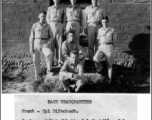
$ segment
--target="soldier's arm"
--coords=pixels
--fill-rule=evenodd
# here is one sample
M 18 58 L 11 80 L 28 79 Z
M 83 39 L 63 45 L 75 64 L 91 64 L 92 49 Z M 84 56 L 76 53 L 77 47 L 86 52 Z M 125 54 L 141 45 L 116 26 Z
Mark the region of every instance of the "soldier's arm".
M 69 72 L 68 71 L 68 61 L 66 61 L 63 65 L 59 73 L 60 78 L 63 79 L 63 78 L 66 79 L 71 79 L 73 77 L 73 73 Z
M 79 65 L 79 71 L 78 75 L 81 76 L 82 76 L 84 72 L 82 63 L 80 64 Z
M 87 7 L 84 12 L 84 18 L 85 20 L 84 27 L 87 27 L 87 22 L 88 18 L 87 13 Z
M 79 53 L 83 54 L 85 57 L 85 53 L 84 50 L 80 44 L 78 42 L 78 45 Z
M 97 38 L 97 40 L 100 40 L 100 29 L 98 29 Z
M 29 44 L 31 49 L 34 49 L 34 42 L 35 32 L 34 34 L 35 25 L 33 25 L 31 29 L 31 31 L 29 39 Z
M 84 72 L 82 63 L 81 63 L 79 64 L 78 65 L 79 72 L 77 73 L 79 74 L 75 74 L 73 75 L 75 79 L 83 79 L 83 76 Z
M 63 25 L 64 23 L 64 9 L 62 9 L 62 14 L 61 18 L 62 20 L 61 21 Z
M 48 34 L 49 39 L 49 43 L 50 45 L 53 41 L 53 33 L 51 28 L 49 24 L 49 31 L 48 29 L 49 36 Z
M 68 54 L 68 50 L 66 45 L 64 41 L 64 43 L 62 45 L 61 51 L 64 58 L 65 59 L 67 60 L 71 58 L 70 57 Z
M 49 25 L 50 16 L 49 9 L 49 8 L 47 10 L 46 20 Z
M 66 8 L 64 11 L 63 24 L 63 29 L 66 30 L 66 18 L 67 20 L 66 13 Z
M 83 15 L 81 7 L 80 10 L 80 28 L 83 29 Z
M 113 46 L 116 40 L 117 42 L 117 33 L 114 31 L 112 38 L 113 44 Z

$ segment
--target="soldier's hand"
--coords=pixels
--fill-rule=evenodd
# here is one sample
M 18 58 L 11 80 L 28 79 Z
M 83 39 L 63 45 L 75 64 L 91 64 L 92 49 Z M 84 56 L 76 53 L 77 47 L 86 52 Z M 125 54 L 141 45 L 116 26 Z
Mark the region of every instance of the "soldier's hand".
M 34 54 L 34 48 L 30 48 L 30 53 L 33 54 Z
M 66 31 L 65 29 L 63 33 L 64 35 L 65 37 L 66 35 Z
M 83 54 L 79 54 L 79 59 L 82 59 L 83 58 Z
M 49 47 L 51 43 L 50 40 L 46 45 L 46 47 Z
M 82 79 L 82 76 L 81 76 L 77 74 L 75 74 L 74 77 L 75 80 Z

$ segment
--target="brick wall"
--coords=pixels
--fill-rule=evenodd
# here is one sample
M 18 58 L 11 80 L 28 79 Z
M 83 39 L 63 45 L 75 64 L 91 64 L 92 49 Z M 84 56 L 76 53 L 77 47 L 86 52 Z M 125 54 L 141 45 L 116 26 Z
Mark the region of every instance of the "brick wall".
M 141 51 L 150 50 L 150 4 L 110 4 L 106 6 L 105 7 L 107 16 L 109 16 L 110 22 L 110 27 L 111 25 L 115 29 L 118 34 L 118 40 L 117 40 L 115 45 L 117 49 L 122 50 L 139 50 Z
M 2 48 L 3 52 L 10 51 L 23 51 L 28 50 L 29 46 L 28 42 L 30 33 L 30 31 L 32 24 L 38 21 L 37 15 L 40 10 L 46 10 L 49 5 L 49 0 L 3 0 L 2 3 Z
M 139 0 L 139 1 L 143 2 L 144 1 L 148 3 L 127 4 L 123 4 L 128 0 L 100 0 L 99 3 L 105 10 L 110 19 L 110 26 L 114 28 L 117 31 L 118 35 L 118 39 L 115 44 L 117 50 L 121 50 L 125 51 L 132 52 L 139 55 L 140 56 L 144 56 L 140 54 L 138 53 L 143 53 L 144 55 L 151 56 L 149 55 L 150 49 L 150 4 L 148 0 Z M 29 40 L 30 31 L 32 24 L 38 21 L 37 17 L 38 13 L 41 9 L 46 11 L 48 6 L 49 6 L 49 0 L 3 0 L 2 3 L 2 48 L 3 52 L 10 51 L 25 51 L 29 50 L 28 40 Z M 134 2 L 137 2 L 137 0 L 134 0 Z

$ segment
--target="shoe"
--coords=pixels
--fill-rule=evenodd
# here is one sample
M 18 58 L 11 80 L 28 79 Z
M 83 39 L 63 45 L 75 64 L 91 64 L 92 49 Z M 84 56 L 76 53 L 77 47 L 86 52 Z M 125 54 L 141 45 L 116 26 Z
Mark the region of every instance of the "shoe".
M 42 81 L 42 77 L 40 75 L 36 77 L 35 80 L 36 81 Z
M 104 83 L 111 85 L 109 84 L 111 84 L 111 80 L 107 77 L 104 78 Z
M 69 85 L 68 92 L 69 93 L 74 93 L 76 91 L 70 86 Z

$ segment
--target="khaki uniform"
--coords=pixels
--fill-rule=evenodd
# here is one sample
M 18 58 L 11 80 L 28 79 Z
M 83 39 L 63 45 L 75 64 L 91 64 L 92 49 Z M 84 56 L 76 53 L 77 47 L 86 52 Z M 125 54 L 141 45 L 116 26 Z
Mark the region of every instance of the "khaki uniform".
M 95 64 L 97 71 L 98 72 L 100 73 L 103 68 L 101 62 L 101 58 L 104 54 L 108 67 L 108 68 L 112 68 L 113 60 L 114 47 L 113 42 L 114 41 L 117 39 L 117 36 L 114 29 L 109 27 L 107 29 L 101 28 L 98 30 L 98 35 L 97 37 L 99 41 L 99 45 L 98 50 L 95 55 L 94 58 Z
M 61 51 L 61 47 L 63 39 L 62 37 L 63 35 L 63 24 L 62 26 L 63 18 L 63 12 L 64 14 L 63 8 L 59 7 L 55 7 L 54 5 L 50 7 L 49 7 L 47 11 L 47 14 L 46 19 L 51 28 L 53 33 L 53 37 L 54 39 L 52 45 L 52 50 L 54 54 L 55 52 L 55 45 L 56 47 L 56 57 L 58 60 L 58 62 L 61 62 L 62 60 Z M 54 61 L 54 58 L 53 59 Z
M 65 16 L 64 21 L 67 22 L 66 27 L 66 32 L 72 29 L 73 30 L 75 30 L 75 36 L 77 41 L 79 42 L 80 36 L 80 30 L 82 23 L 82 12 L 80 7 L 76 5 L 73 7 L 71 6 L 66 8 L 65 12 Z
M 85 56 L 86 56 L 83 49 L 78 42 L 71 43 L 70 44 L 68 40 L 67 40 L 63 42 L 62 47 L 62 53 L 64 60 L 65 62 L 65 60 L 69 60 L 70 58 L 70 52 L 72 51 L 76 51 L 81 52 L 82 58 L 79 58 L 79 59 L 83 64 L 84 65 L 85 60 Z
M 63 84 L 64 89 L 67 90 L 68 90 L 70 85 L 73 84 L 75 84 L 76 88 L 75 87 L 75 92 L 79 92 L 80 89 L 85 83 L 83 75 L 84 71 L 83 70 L 83 63 L 79 61 L 78 60 L 76 64 L 71 63 L 71 62 L 70 60 L 66 60 L 59 73 L 59 78 Z M 74 78 L 73 80 L 71 79 Z
M 86 19 L 88 31 L 88 39 L 89 55 L 89 60 L 91 60 L 92 62 L 95 51 L 94 53 L 94 47 L 95 45 L 95 50 L 96 52 L 97 48 L 98 43 L 96 39 L 97 39 L 97 36 L 98 30 L 101 26 L 101 22 L 99 21 L 102 19 L 103 13 L 103 11 L 100 7 L 96 6 L 98 7 L 93 7 L 92 5 L 87 7 L 86 6 L 85 13 Z
M 53 35 L 50 27 L 46 22 L 43 26 L 38 22 L 34 24 L 33 25 L 31 31 L 29 42 L 30 42 L 30 47 L 33 48 L 34 48 L 33 59 L 35 67 L 35 75 L 37 78 L 40 72 L 40 53 L 41 49 L 44 55 L 46 60 L 47 70 L 50 71 L 51 71 L 52 67 L 52 58 L 53 54 L 50 48 L 51 43 L 53 40 Z

